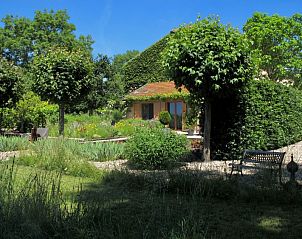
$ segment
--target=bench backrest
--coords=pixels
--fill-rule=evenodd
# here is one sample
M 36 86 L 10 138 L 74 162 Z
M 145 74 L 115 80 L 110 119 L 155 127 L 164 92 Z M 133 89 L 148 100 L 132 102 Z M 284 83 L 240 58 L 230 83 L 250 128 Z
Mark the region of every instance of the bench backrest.
M 245 150 L 244 153 L 242 161 L 248 162 L 263 163 L 271 163 L 281 165 L 283 161 L 285 154 L 285 152 L 277 152 L 269 151 L 251 150 Z

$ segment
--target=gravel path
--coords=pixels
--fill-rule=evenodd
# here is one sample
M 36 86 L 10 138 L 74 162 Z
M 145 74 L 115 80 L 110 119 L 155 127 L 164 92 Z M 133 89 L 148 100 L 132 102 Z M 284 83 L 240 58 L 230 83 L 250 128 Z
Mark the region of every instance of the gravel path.
M 194 162 L 188 162 L 183 165 L 180 169 L 197 170 L 202 172 L 206 172 L 210 174 L 222 175 L 227 176 L 230 172 L 230 168 L 229 164 L 233 161 L 223 161 L 201 162 L 198 161 Z M 302 183 L 302 141 L 299 142 L 274 151 L 286 152 L 286 154 L 283 165 L 282 171 L 283 179 L 287 180 L 289 178 L 289 174 L 286 169 L 286 165 L 291 159 L 291 154 L 293 154 L 295 162 L 299 164 L 299 169 L 296 175 L 297 180 Z M 113 170 L 125 170 L 125 169 L 129 170 L 129 167 L 127 165 L 127 160 L 115 160 L 117 161 L 101 162 L 92 162 L 96 167 L 100 169 Z M 252 172 L 244 172 L 246 175 Z M 130 170 L 133 171 L 135 170 Z

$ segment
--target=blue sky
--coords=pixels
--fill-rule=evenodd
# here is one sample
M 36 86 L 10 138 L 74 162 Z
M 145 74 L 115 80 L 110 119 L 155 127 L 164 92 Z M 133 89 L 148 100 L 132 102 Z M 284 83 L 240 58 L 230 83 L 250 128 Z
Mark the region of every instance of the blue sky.
M 75 34 L 91 35 L 95 42 L 93 46 L 95 55 L 99 53 L 106 54 L 110 56 L 130 50 L 136 49 L 142 51 L 167 34 L 172 29 L 184 23 L 194 22 L 199 14 L 202 18 L 211 15 L 218 15 L 223 23 L 232 25 L 240 29 L 249 17 L 256 11 L 263 12 L 269 14 L 277 14 L 285 16 L 290 16 L 295 13 L 302 13 L 302 0 L 139 0 L 42 0 L 0 0 L 0 19 L 8 14 L 33 18 L 35 10 L 54 9 L 52 10 L 66 9 L 70 17 L 70 22 L 76 25 L 77 30 Z

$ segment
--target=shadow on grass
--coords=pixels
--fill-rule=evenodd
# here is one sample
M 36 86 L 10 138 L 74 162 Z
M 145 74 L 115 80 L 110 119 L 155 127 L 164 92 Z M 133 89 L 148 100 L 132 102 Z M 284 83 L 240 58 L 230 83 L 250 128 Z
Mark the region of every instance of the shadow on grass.
M 235 178 L 231 180 L 226 180 L 221 177 L 209 178 L 205 174 L 192 170 L 174 170 L 169 172 L 159 171 L 139 172 L 123 171 L 113 171 L 109 173 L 98 183 L 88 185 L 80 193 L 78 199 L 86 208 L 86 215 L 88 221 L 93 215 L 94 221 L 100 230 L 97 232 L 107 236 L 104 238 L 299 238 L 302 232 L 301 224 L 299 219 L 302 215 L 301 198 L 300 192 L 290 194 L 279 187 L 262 187 L 246 184 Z

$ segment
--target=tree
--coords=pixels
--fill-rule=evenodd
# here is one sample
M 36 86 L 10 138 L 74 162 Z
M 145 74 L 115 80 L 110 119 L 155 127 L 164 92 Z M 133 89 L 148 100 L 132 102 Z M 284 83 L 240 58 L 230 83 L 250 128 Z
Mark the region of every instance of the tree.
M 1 122 L 3 122 L 3 108 L 13 106 L 19 99 L 22 95 L 23 91 L 22 85 L 23 75 L 21 70 L 19 67 L 15 66 L 10 62 L 2 58 L 0 58 L 0 106 L 1 110 L 0 119 L 0 131 L 1 129 Z
M 12 61 L 16 64 L 21 65 L 26 65 L 29 61 L 31 57 L 30 53 L 33 53 L 32 36 L 33 30 L 32 26 L 32 22 L 28 19 L 23 17 L 20 18 L 16 17 L 11 16 L 13 15 L 9 15 L 2 19 L 4 27 L 0 29 L 0 38 L 2 38 L 1 45 L 1 52 L 3 57 L 10 61 Z
M 97 57 L 94 61 L 94 76 L 92 84 L 91 90 L 87 96 L 85 101 L 89 114 L 92 115 L 94 110 L 105 105 L 106 105 L 106 88 L 105 90 L 106 81 L 111 78 L 112 72 L 111 63 L 111 59 L 106 55 L 97 54 L 99 55 Z
M 46 99 L 59 105 L 59 134 L 64 136 L 64 110 L 66 105 L 74 104 L 86 95 L 87 95 L 90 89 L 93 76 L 93 64 L 89 55 L 85 52 L 78 50 L 74 50 L 70 51 L 63 48 L 57 48 L 49 50 L 44 54 L 35 57 L 33 62 L 32 71 L 34 79 L 34 90 L 43 100 Z
M 192 98 L 196 99 L 198 103 L 203 102 L 204 122 L 203 160 L 210 161 L 211 114 L 211 101 L 216 97 L 224 97 L 240 83 L 251 77 L 251 60 L 248 42 L 239 31 L 229 26 L 223 26 L 217 18 L 207 18 L 203 20 L 199 20 L 195 23 L 181 27 L 171 34 L 166 50 L 163 53 L 164 65 L 168 70 L 172 78 L 175 82 L 176 86 L 180 87 L 183 85 L 188 89 Z
M 260 70 L 267 72 L 269 78 L 276 81 L 281 81 L 285 79 L 294 81 L 297 85 L 301 85 L 300 78 L 301 80 L 302 68 L 301 69 L 302 61 L 302 14 L 296 14 L 290 17 L 285 17 L 277 15 L 268 16 L 268 15 L 261 13 L 255 13 L 246 23 L 243 28 L 246 35 L 251 41 L 251 49 L 254 50 L 255 57 L 258 61 Z
M 81 49 L 91 53 L 93 41 L 91 36 L 84 36 L 80 35 L 78 40 L 73 32 L 76 30 L 75 24 L 69 23 L 69 16 L 65 10 L 60 10 L 56 11 L 50 10 L 51 11 L 44 10 L 46 11 L 36 11 L 33 20 L 22 17 L 16 17 L 9 15 L 1 20 L 4 24 L 3 28 L 0 28 L 0 46 L 1 54 L 7 59 L 14 62 L 16 65 L 27 66 L 31 61 L 35 54 L 40 54 L 52 47 L 64 47 L 70 50 L 74 48 L 81 48 Z

